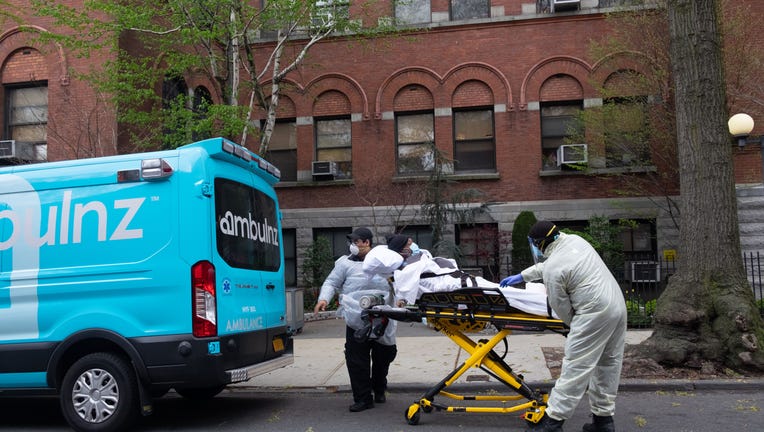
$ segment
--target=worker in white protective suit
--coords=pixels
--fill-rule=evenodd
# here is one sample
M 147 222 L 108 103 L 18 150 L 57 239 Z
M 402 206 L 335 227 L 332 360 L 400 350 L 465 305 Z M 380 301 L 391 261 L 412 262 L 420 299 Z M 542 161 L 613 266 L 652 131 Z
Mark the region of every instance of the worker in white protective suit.
M 373 408 L 375 403 L 382 403 L 386 401 L 387 378 L 389 367 L 397 353 L 395 333 L 397 325 L 395 321 L 389 321 L 382 333 L 373 338 L 357 338 L 356 333 L 364 329 L 360 299 L 365 296 L 382 298 L 384 303 L 391 305 L 393 300 L 388 281 L 378 276 L 369 278 L 363 271 L 364 259 L 372 248 L 373 234 L 367 227 L 356 228 L 348 237 L 350 254 L 341 257 L 335 262 L 335 266 L 322 285 L 317 302 L 314 308 L 314 313 L 325 310 L 326 306 L 335 296 L 339 296 L 340 307 L 337 312 L 345 321 L 346 325 L 345 358 L 350 380 L 354 403 L 348 407 L 351 412 L 358 412 Z
M 510 276 L 501 281 L 502 287 L 523 282 L 542 280 L 546 287 L 550 306 L 570 328 L 567 338 L 560 376 L 553 387 L 544 417 L 528 431 L 556 432 L 562 430 L 562 423 L 572 416 L 586 389 L 594 421 L 583 426 L 583 432 L 615 432 L 613 419 L 615 402 L 622 366 L 627 317 L 624 297 L 617 282 L 596 251 L 586 240 L 576 235 L 561 233 L 555 225 L 548 221 L 539 221 L 529 231 L 529 240 L 535 259 L 545 259 L 515 275 Z

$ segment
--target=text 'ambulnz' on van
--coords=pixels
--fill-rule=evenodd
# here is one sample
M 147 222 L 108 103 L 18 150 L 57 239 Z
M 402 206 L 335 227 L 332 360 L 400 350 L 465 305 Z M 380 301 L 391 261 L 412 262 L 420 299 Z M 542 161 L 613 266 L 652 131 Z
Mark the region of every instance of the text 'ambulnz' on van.
M 273 185 L 279 180 L 279 169 L 237 144 L 218 138 L 193 143 L 174 150 L 58 162 L 0 167 L 0 396 L 47 393 L 59 394 L 64 417 L 75 430 L 106 431 L 126 429 L 139 412 L 150 414 L 153 398 L 172 388 L 186 398 L 214 397 L 226 386 L 293 363 L 292 341 L 287 323 L 280 211 Z

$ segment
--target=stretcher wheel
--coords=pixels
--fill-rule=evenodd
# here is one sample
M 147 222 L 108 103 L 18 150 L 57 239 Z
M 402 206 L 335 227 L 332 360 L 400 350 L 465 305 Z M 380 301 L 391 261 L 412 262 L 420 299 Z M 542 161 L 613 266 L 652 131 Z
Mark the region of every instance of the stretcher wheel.
M 404 413 L 405 418 L 408 424 L 413 426 L 419 424 L 421 412 L 420 413 L 420 408 L 418 404 L 412 404 Z

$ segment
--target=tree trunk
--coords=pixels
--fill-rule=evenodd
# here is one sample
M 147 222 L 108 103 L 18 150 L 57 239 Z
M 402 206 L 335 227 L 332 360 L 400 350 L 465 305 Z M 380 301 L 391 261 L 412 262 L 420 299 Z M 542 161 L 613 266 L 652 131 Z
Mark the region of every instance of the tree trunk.
M 668 0 L 671 43 L 671 59 L 675 89 L 682 218 L 680 233 L 678 272 L 670 278 L 669 284 L 657 303 L 654 334 L 638 349 L 663 365 L 699 367 L 705 363 L 721 364 L 734 370 L 764 370 L 764 353 L 760 344 L 764 341 L 762 321 L 745 274 L 740 247 L 735 188 L 732 161 L 732 141 L 726 127 L 727 116 L 720 36 L 718 30 L 719 6 L 716 0 Z

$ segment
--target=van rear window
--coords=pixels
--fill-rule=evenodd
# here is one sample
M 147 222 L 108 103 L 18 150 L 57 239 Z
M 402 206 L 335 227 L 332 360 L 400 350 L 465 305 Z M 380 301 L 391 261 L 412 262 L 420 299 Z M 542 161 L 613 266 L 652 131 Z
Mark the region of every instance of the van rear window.
M 217 249 L 220 256 L 232 267 L 269 271 L 277 271 L 280 266 L 280 236 L 275 201 L 264 193 L 247 185 L 227 179 L 217 178 L 215 182 L 215 203 L 217 227 L 216 232 Z

